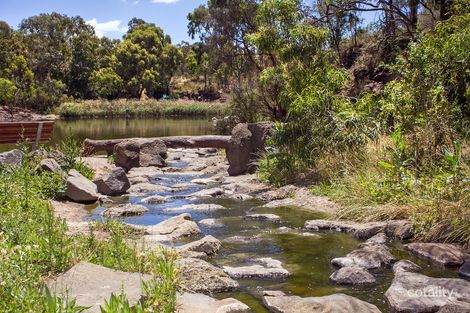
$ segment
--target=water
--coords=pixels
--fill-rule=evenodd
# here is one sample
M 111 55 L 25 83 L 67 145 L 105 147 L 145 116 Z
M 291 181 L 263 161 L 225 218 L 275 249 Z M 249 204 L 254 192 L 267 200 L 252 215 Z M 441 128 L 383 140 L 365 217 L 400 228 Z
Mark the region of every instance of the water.
M 67 120 L 57 120 L 54 124 L 53 134 L 49 145 L 54 145 L 60 143 L 67 137 L 72 137 L 81 140 L 88 138 L 93 139 L 114 139 L 119 138 L 142 137 L 176 136 L 183 135 L 204 135 L 213 134 L 214 130 L 212 125 L 207 119 L 172 119 L 160 118 L 162 119 L 150 118 L 146 119 L 142 118 L 128 119 L 119 118 L 117 119 L 89 119 Z M 10 150 L 15 148 L 14 144 L 8 145 L 0 145 L 0 152 Z
M 218 218 L 225 226 L 220 228 L 208 228 L 200 225 L 203 235 L 212 235 L 220 240 L 237 235 L 251 236 L 262 235 L 262 241 L 240 244 L 224 244 L 219 254 L 207 261 L 219 266 L 227 265 L 238 266 L 246 264 L 251 259 L 261 257 L 271 257 L 283 262 L 283 266 L 293 274 L 289 279 L 247 279 L 239 280 L 241 288 L 234 292 L 217 294 L 213 297 L 221 298 L 234 297 L 249 305 L 254 313 L 268 312 L 262 305 L 260 293 L 263 289 L 281 290 L 289 294 L 301 296 L 321 296 L 336 293 L 346 293 L 376 305 L 384 312 L 389 312 L 388 307 L 383 297 L 393 278 L 393 274 L 390 268 L 373 271 L 377 278 L 377 283 L 369 286 L 357 287 L 338 286 L 329 281 L 329 276 L 336 270 L 330 263 L 331 259 L 343 256 L 357 248 L 361 242 L 348 234 L 329 232 L 320 233 L 319 236 L 303 236 L 301 228 L 306 220 L 326 217 L 324 213 L 292 207 L 269 209 L 260 207 L 263 202 L 255 200 L 243 201 L 220 199 L 212 199 L 193 201 L 179 197 L 164 204 L 154 205 L 146 205 L 150 211 L 143 216 L 127 218 L 128 223 L 143 225 L 152 225 L 184 212 L 166 213 L 162 209 L 169 207 L 177 207 L 191 203 L 214 203 L 222 205 L 230 209 L 204 213 L 188 211 L 196 222 L 206 218 Z M 436 277 L 457 277 L 456 271 L 440 269 L 408 255 L 401 247 L 400 243 L 393 243 L 392 251 L 398 259 L 407 258 L 421 265 L 424 274 Z M 169 186 L 179 183 L 188 182 L 196 177 L 192 175 L 183 175 L 175 173 L 154 176 L 153 182 Z M 281 217 L 282 223 L 273 223 L 244 220 L 243 216 L 249 213 L 274 213 Z M 117 202 L 125 202 L 138 203 L 144 197 L 155 194 L 170 195 L 170 193 L 150 193 L 143 196 L 113 198 Z M 175 196 L 186 195 L 204 188 L 217 187 L 213 186 L 195 186 L 191 189 L 171 194 Z M 100 214 L 105 208 L 98 207 L 91 210 L 90 220 L 102 219 Z M 293 233 L 283 233 L 278 230 L 282 225 L 294 229 Z M 193 237 L 172 244 L 179 245 L 197 239 Z M 171 166 L 184 166 L 180 162 Z

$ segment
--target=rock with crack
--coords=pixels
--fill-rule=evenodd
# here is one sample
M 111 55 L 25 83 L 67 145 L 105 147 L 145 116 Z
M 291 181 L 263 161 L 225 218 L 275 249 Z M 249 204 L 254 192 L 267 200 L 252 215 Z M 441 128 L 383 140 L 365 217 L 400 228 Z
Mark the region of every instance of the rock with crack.
M 236 279 L 245 278 L 284 278 L 290 276 L 290 273 L 286 269 L 282 267 L 282 262 L 271 258 L 260 258 L 252 260 L 254 264 L 245 266 L 236 267 L 224 266 L 223 269 L 229 276 Z
M 67 185 L 66 189 L 65 196 L 73 201 L 81 203 L 88 203 L 97 201 L 99 197 L 97 187 L 93 182 L 85 177 L 76 170 L 72 169 L 69 173 L 69 176 L 67 180 Z
M 462 279 L 452 278 L 433 278 L 417 273 L 402 271 L 397 271 L 391 285 L 384 295 L 386 299 L 394 312 L 413 313 L 437 312 L 441 308 L 445 306 L 451 300 L 456 300 L 469 303 L 470 299 L 468 296 L 470 293 L 470 282 Z
M 188 211 L 201 212 L 206 212 L 204 213 L 225 209 L 227 208 L 223 206 L 215 204 L 187 204 L 189 205 L 185 205 L 178 207 L 170 208 L 166 208 L 162 211 L 167 212 L 184 212 Z
M 89 313 L 93 312 L 100 313 L 100 306 L 104 306 L 104 301 L 109 300 L 111 294 L 120 295 L 123 291 L 126 295 L 130 305 L 133 306 L 141 300 L 144 295 L 142 288 L 142 282 L 148 282 L 152 279 L 150 275 L 135 273 L 131 273 L 114 270 L 101 266 L 85 262 L 80 262 L 65 273 L 60 275 L 55 279 L 47 282 L 48 288 L 54 293 L 65 299 L 66 298 L 75 299 L 78 306 L 90 307 L 83 312 Z
M 330 276 L 330 280 L 338 284 L 347 285 L 357 285 L 372 284 L 376 282 L 375 278 L 370 272 L 365 269 L 361 267 L 355 266 L 349 267 L 343 267 L 336 271 Z
M 404 246 L 406 250 L 419 257 L 430 261 L 443 266 L 460 266 L 465 262 L 466 256 L 460 247 L 456 245 L 451 244 L 437 243 L 411 243 Z
M 205 219 L 201 220 L 198 222 L 199 224 L 209 228 L 214 228 L 223 227 L 224 225 L 223 223 L 216 219 L 212 218 L 207 218 L 209 219 Z
M 367 313 L 380 313 L 380 310 L 376 306 L 348 295 L 342 294 L 335 294 L 319 297 L 308 297 L 288 296 L 281 292 L 278 292 L 274 294 L 266 294 L 263 298 L 263 303 L 271 312 L 282 313 L 322 313 L 326 312 L 337 313 L 350 313 L 354 312 Z
M 116 166 L 124 167 L 127 171 L 135 167 L 143 167 L 154 166 L 161 167 L 165 165 L 165 160 L 168 156 L 167 152 L 167 148 L 164 142 L 158 139 L 139 139 L 130 139 L 124 140 L 114 146 L 114 157 Z
M 142 215 L 147 212 L 148 212 L 148 209 L 144 206 L 127 203 L 128 204 L 122 204 L 109 208 L 102 212 L 102 215 L 108 217 L 116 217 L 137 216 Z
M 120 167 L 116 167 L 108 174 L 93 181 L 97 185 L 98 191 L 102 194 L 110 196 L 116 196 L 124 194 L 131 186 L 124 169 Z
M 273 214 L 250 214 L 245 216 L 245 219 L 270 222 L 276 223 L 281 222 L 281 218 L 277 215 Z
M 358 266 L 367 269 L 374 269 L 379 268 L 385 265 L 389 265 L 395 261 L 395 257 L 391 254 L 388 248 L 384 245 L 379 244 L 377 245 L 367 245 L 353 251 L 349 253 L 344 257 L 336 258 L 331 261 L 332 264 L 339 267 Z
M 387 224 L 384 222 L 379 222 L 359 223 L 347 221 L 339 221 L 318 219 L 316 220 L 310 220 L 305 222 L 304 227 L 308 230 L 312 231 L 325 230 L 331 230 L 348 233 L 352 233 L 356 238 L 363 239 L 367 239 L 381 232 L 383 232 Z
M 201 239 L 178 247 L 176 249 L 177 253 L 185 257 L 204 257 L 216 254 L 220 249 L 222 245 L 220 241 L 211 235 L 207 235 Z
M 145 227 L 145 236 L 143 237 L 144 241 L 150 244 L 153 242 L 166 242 L 175 240 L 194 235 L 197 235 L 201 233 L 201 231 L 197 225 L 192 219 L 190 214 L 186 213 L 171 218 L 164 221 L 156 225 L 152 226 Z
M 154 195 L 155 196 L 150 196 L 142 199 L 141 202 L 149 204 L 160 204 L 165 203 L 168 199 L 168 198 L 164 196 Z
M 240 284 L 231 278 L 221 269 L 212 265 L 209 263 L 200 259 L 194 258 L 183 258 L 175 261 L 175 265 L 179 268 L 180 274 L 180 285 L 182 289 L 193 292 L 208 293 L 231 291 L 238 288 Z
M 250 308 L 243 303 L 233 298 L 229 298 L 218 300 L 203 294 L 184 293 L 177 295 L 176 309 L 176 313 L 242 313 L 249 312 Z

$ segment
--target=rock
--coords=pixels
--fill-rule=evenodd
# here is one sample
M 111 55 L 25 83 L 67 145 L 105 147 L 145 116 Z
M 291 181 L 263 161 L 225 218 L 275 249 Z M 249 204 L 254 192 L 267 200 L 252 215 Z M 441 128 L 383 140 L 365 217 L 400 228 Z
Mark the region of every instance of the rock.
M 97 201 L 99 197 L 97 187 L 94 183 L 85 177 L 75 170 L 72 170 L 69 172 L 69 176 L 67 180 L 67 184 L 65 196 L 73 201 L 81 203 L 93 202 Z
M 99 192 L 105 195 L 112 196 L 116 196 L 124 194 L 131 186 L 124 169 L 120 167 L 116 167 L 108 174 L 93 181 L 97 186 Z
M 147 197 L 141 200 L 141 202 L 149 204 L 161 204 L 166 202 L 167 201 L 167 197 L 156 195 L 148 197 Z
M 443 266 L 459 266 L 463 264 L 466 258 L 465 254 L 462 251 L 458 246 L 450 244 L 438 243 L 411 243 L 404 246 L 406 250 L 419 257 L 433 262 Z
M 376 282 L 375 277 L 365 269 L 361 267 L 355 266 L 349 267 L 343 267 L 336 271 L 330 276 L 330 280 L 338 284 L 350 285 L 354 285 L 371 284 Z
M 192 185 L 193 184 L 204 185 L 208 185 L 217 183 L 218 181 L 214 179 L 210 178 L 198 178 L 200 179 L 195 179 L 191 180 Z
M 325 220 L 319 219 L 317 220 L 310 220 L 305 222 L 304 227 L 308 230 L 314 231 L 321 230 L 333 230 L 341 232 L 352 233 L 356 238 L 363 239 L 367 239 L 377 234 L 378 233 L 383 232 L 387 224 L 384 222 L 379 222 L 359 223 L 347 221 L 341 221 Z
M 459 270 L 459 275 L 465 278 L 470 279 L 470 259 L 467 259 L 463 265 Z
M 422 268 L 418 265 L 408 260 L 400 260 L 393 265 L 393 271 L 396 275 L 399 272 L 417 272 L 421 270 Z
M 241 201 L 245 201 L 253 199 L 253 196 L 247 195 L 249 194 L 245 194 L 241 193 L 243 194 L 225 194 L 224 198 L 234 200 Z
M 215 197 L 220 196 L 224 194 L 224 190 L 220 188 L 213 188 L 209 189 L 204 189 L 193 193 L 187 196 L 189 197 L 204 198 Z
M 20 150 L 16 149 L 2 153 L 0 153 L 0 166 L 9 167 L 16 167 L 21 165 L 23 154 Z
M 388 222 L 385 231 L 387 235 L 393 238 L 397 238 L 401 240 L 404 240 L 412 238 L 414 234 L 413 227 L 412 223 L 410 221 L 406 220 L 393 220 Z
M 389 240 L 386 234 L 384 233 L 378 233 L 364 242 L 362 245 L 369 245 L 380 244 L 384 245 L 388 243 Z
M 220 205 L 214 204 L 187 204 L 189 205 L 184 205 L 179 207 L 171 208 L 166 208 L 162 211 L 167 212 L 183 212 L 187 211 L 202 212 L 212 212 L 217 210 L 226 209 L 226 207 Z
M 143 167 L 154 166 L 161 167 L 165 165 L 165 160 L 167 157 L 167 148 L 163 141 L 156 139 L 126 139 L 115 145 L 114 150 L 114 154 L 115 164 L 127 170 L 129 170 L 135 167 Z
M 250 308 L 243 303 L 237 300 L 232 298 L 228 298 L 221 300 L 217 300 L 206 295 L 202 294 L 186 293 L 177 295 L 176 313 L 242 313 L 249 312 Z
M 470 299 L 468 296 L 470 293 L 470 282 L 462 279 L 448 278 L 433 278 L 421 274 L 402 271 L 396 273 L 391 285 L 384 295 L 394 312 L 408 312 L 413 313 L 436 312 L 442 307 L 446 305 L 449 300 L 456 300 L 468 303 Z
M 282 262 L 275 260 L 271 258 L 259 258 L 253 260 L 253 265 L 237 267 L 224 266 L 223 269 L 230 277 L 238 279 L 243 278 L 282 278 L 290 276 L 290 274 L 287 270 L 282 267 Z
M 149 211 L 146 207 L 139 205 L 132 204 L 128 203 L 129 204 L 121 204 L 107 209 L 101 214 L 104 216 L 109 217 L 113 217 L 132 216 L 141 215 Z
M 128 192 L 136 195 L 140 195 L 152 192 L 171 192 L 173 189 L 169 187 L 156 184 L 148 183 L 140 183 L 138 184 L 132 185 Z
M 347 254 L 346 257 L 336 258 L 331 261 L 333 265 L 341 267 L 356 266 L 362 267 L 366 269 L 372 269 L 379 268 L 384 265 L 388 265 L 392 263 L 395 259 L 391 254 L 388 248 L 384 245 L 367 245 L 362 247 Z
M 202 257 L 212 255 L 217 253 L 220 249 L 222 245 L 220 241 L 211 235 L 208 235 L 203 238 L 199 240 L 177 247 L 177 252 L 182 255 L 188 255 L 192 252 L 202 253 L 201 255 Z
M 251 214 L 245 216 L 246 219 L 262 221 L 274 222 L 276 223 L 281 221 L 281 219 L 278 215 L 272 214 Z
M 201 234 L 201 231 L 195 222 L 191 218 L 191 214 L 186 213 L 171 218 L 153 226 L 146 227 L 144 232 L 148 235 L 143 237 L 145 241 L 156 242 L 170 241 L 193 235 Z
M 199 221 L 199 224 L 209 228 L 223 227 L 224 225 L 216 219 L 212 218 L 207 218 L 209 219 L 204 219 Z
M 38 168 L 39 169 L 43 171 L 51 172 L 56 173 L 61 173 L 63 172 L 61 167 L 56 160 L 49 158 L 43 160 L 39 163 Z
M 263 238 L 261 235 L 247 236 L 242 236 L 236 235 L 238 236 L 234 236 L 223 239 L 222 242 L 232 244 L 244 244 L 255 243 L 259 242 L 263 240 Z
M 305 297 L 278 295 L 280 294 L 272 296 L 263 296 L 263 303 L 270 311 L 278 313 L 325 313 L 329 312 L 334 313 L 350 313 L 354 312 L 367 313 L 380 313 L 380 310 L 376 306 L 348 295 L 342 294 L 335 294 L 319 297 Z
M 448 303 L 441 307 L 437 313 L 470 313 L 470 303 L 459 301 L 454 300 L 450 300 Z
M 245 124 L 238 124 L 233 128 L 231 137 L 226 151 L 229 164 L 228 173 L 232 176 L 239 175 L 255 169 L 255 162 L 265 150 L 265 142 L 272 132 L 273 122 L 263 122 L 265 123 Z
M 144 295 L 142 288 L 142 282 L 147 282 L 151 280 L 151 276 L 146 274 L 122 272 L 86 262 L 80 262 L 65 273 L 60 275 L 54 280 L 47 282 L 48 287 L 52 292 L 57 294 L 63 299 L 67 298 L 76 300 L 76 304 L 80 306 L 90 307 L 83 312 L 100 312 L 100 306 L 104 306 L 104 301 L 109 300 L 111 294 L 120 295 L 123 291 L 126 295 L 130 305 L 134 306 Z
M 230 291 L 238 288 L 240 284 L 231 278 L 221 269 L 212 265 L 209 263 L 200 259 L 192 258 L 183 258 L 175 261 L 175 265 L 179 267 L 180 271 L 180 285 L 183 290 L 189 290 L 193 292 L 209 293 Z

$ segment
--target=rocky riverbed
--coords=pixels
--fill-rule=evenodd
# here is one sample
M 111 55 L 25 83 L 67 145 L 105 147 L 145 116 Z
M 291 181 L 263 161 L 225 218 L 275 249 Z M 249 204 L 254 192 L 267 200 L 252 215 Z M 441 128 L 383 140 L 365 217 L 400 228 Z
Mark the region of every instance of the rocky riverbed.
M 93 186 L 74 173 L 69 178 L 75 192 L 69 196 L 75 201 L 96 199 L 96 204 L 86 205 L 70 202 L 53 202 L 56 212 L 67 220 L 71 232 L 88 232 L 90 221 L 113 217 L 143 230 L 142 238 L 132 239 L 144 249 L 154 249 L 163 245 L 175 248 L 181 258 L 176 262 L 181 270 L 181 293 L 178 297 L 179 312 L 394 312 L 470 312 L 470 282 L 458 274 L 459 268 L 468 274 L 468 266 L 462 266 L 469 256 L 462 247 L 442 244 L 405 243 L 412 235 L 412 225 L 406 221 L 383 222 L 363 224 L 325 220 L 336 210 L 336 205 L 325 198 L 311 195 L 308 189 L 292 186 L 277 189 L 259 182 L 254 175 L 227 176 L 228 165 L 222 151 L 214 149 L 168 149 L 165 161 L 158 166 L 134 167 L 125 172 L 110 163 L 106 157 L 89 157 L 84 159 L 96 172 L 98 176 Z M 58 286 L 68 286 L 73 283 L 82 304 L 98 303 L 115 287 L 120 288 L 119 282 L 125 281 L 124 290 L 137 300 L 141 293 L 138 281 L 148 277 L 115 271 L 81 262 L 54 282 Z M 115 277 L 107 285 L 110 289 L 105 292 L 100 291 L 100 277 Z

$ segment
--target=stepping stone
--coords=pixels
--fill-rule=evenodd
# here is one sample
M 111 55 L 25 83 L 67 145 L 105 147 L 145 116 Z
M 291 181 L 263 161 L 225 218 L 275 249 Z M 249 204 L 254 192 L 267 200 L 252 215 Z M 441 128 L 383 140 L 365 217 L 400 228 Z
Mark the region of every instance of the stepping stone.
M 148 282 L 152 279 L 151 275 L 136 273 L 123 272 L 86 262 L 80 262 L 65 273 L 60 275 L 55 279 L 47 282 L 47 286 L 52 292 L 57 294 L 63 298 L 76 299 L 76 304 L 80 306 L 91 307 L 83 312 L 89 313 L 93 312 L 100 313 L 100 305 L 104 306 L 105 300 L 109 301 L 111 294 L 120 295 L 122 291 L 126 294 L 129 304 L 133 307 L 143 297 L 142 282 Z
M 188 236 L 197 235 L 201 233 L 201 231 L 197 225 L 192 219 L 190 214 L 184 213 L 164 221 L 156 225 L 152 226 L 148 226 L 144 228 L 146 234 L 143 238 L 144 242 L 151 244 L 157 242 L 163 242 L 175 240 Z
M 209 228 L 215 228 L 222 227 L 225 225 L 216 219 L 212 218 L 207 218 L 209 219 L 205 219 L 201 220 L 198 222 L 199 224 Z
M 250 214 L 245 216 L 245 220 L 246 219 L 261 221 L 274 222 L 276 223 L 281 221 L 281 219 L 278 215 L 272 214 Z
M 110 217 L 115 217 L 132 216 L 141 215 L 149 211 L 146 207 L 140 205 L 128 204 L 122 204 L 107 209 L 103 212 L 102 213 L 103 216 Z
M 251 261 L 256 264 L 246 266 L 236 267 L 224 266 L 223 269 L 229 276 L 236 279 L 245 278 L 284 278 L 290 276 L 290 274 L 287 270 L 282 267 L 282 262 L 275 260 L 271 258 L 259 258 Z
M 437 243 L 411 243 L 404 246 L 406 250 L 419 257 L 430 261 L 443 266 L 460 266 L 465 262 L 466 256 L 461 249 L 461 248 L 456 245 L 451 244 Z
M 367 269 L 374 269 L 379 268 L 385 265 L 389 265 L 395 261 L 395 257 L 391 254 L 387 246 L 378 244 L 380 245 L 366 245 L 362 247 L 347 254 L 345 257 L 335 258 L 330 262 L 336 266 L 341 267 L 358 266 Z
M 350 267 L 345 267 L 341 268 L 335 272 L 330 276 L 330 280 L 338 284 L 347 285 L 357 285 L 372 284 L 376 282 L 375 277 L 365 269 L 357 266 Z
M 147 197 L 141 200 L 141 202 L 149 204 L 161 204 L 166 202 L 167 201 L 167 197 L 156 195 L 148 197 Z
M 191 256 L 204 257 L 215 254 L 219 251 L 222 245 L 220 241 L 211 235 L 208 235 L 203 238 L 199 240 L 177 247 L 176 250 L 178 253 L 184 256 Z
M 220 300 L 215 299 L 203 294 L 184 293 L 178 295 L 177 298 L 176 313 L 242 313 L 249 312 L 250 308 L 243 303 L 237 300 L 232 298 L 228 298 Z
M 345 294 L 335 294 L 319 297 L 307 297 L 303 298 L 298 296 L 287 296 L 279 291 L 273 294 L 272 292 L 265 293 L 263 300 L 264 305 L 272 312 L 281 313 L 322 313 L 326 312 L 337 313 L 350 313 L 354 312 L 367 313 L 380 313 L 380 310 L 374 305 Z
M 318 219 L 316 220 L 310 220 L 305 222 L 304 227 L 305 228 L 310 231 L 331 230 L 348 233 L 352 233 L 356 238 L 363 239 L 368 239 L 373 236 L 383 231 L 388 224 L 384 222 L 379 222 L 359 223 L 347 221 L 339 221 Z
M 224 194 L 224 190 L 220 188 L 212 188 L 210 189 L 204 189 L 193 193 L 187 196 L 187 197 L 192 198 L 190 197 L 197 198 L 207 198 L 220 196 Z
M 393 265 L 393 272 L 396 274 L 400 272 L 418 272 L 422 270 L 422 268 L 418 265 L 408 260 L 400 260 Z
M 205 185 L 216 184 L 218 181 L 214 179 L 210 178 L 198 178 L 200 179 L 195 179 L 191 180 L 191 183 L 201 185 Z
M 218 210 L 227 209 L 224 206 L 215 204 L 187 204 L 189 205 L 185 205 L 178 207 L 170 208 L 166 208 L 162 211 L 167 212 L 183 212 L 187 211 L 202 212 L 212 212 Z
M 222 240 L 222 242 L 230 244 L 242 244 L 257 243 L 262 241 L 263 239 L 264 238 L 260 235 L 248 236 L 242 236 L 236 235 L 238 236 L 234 236 L 228 237 Z

